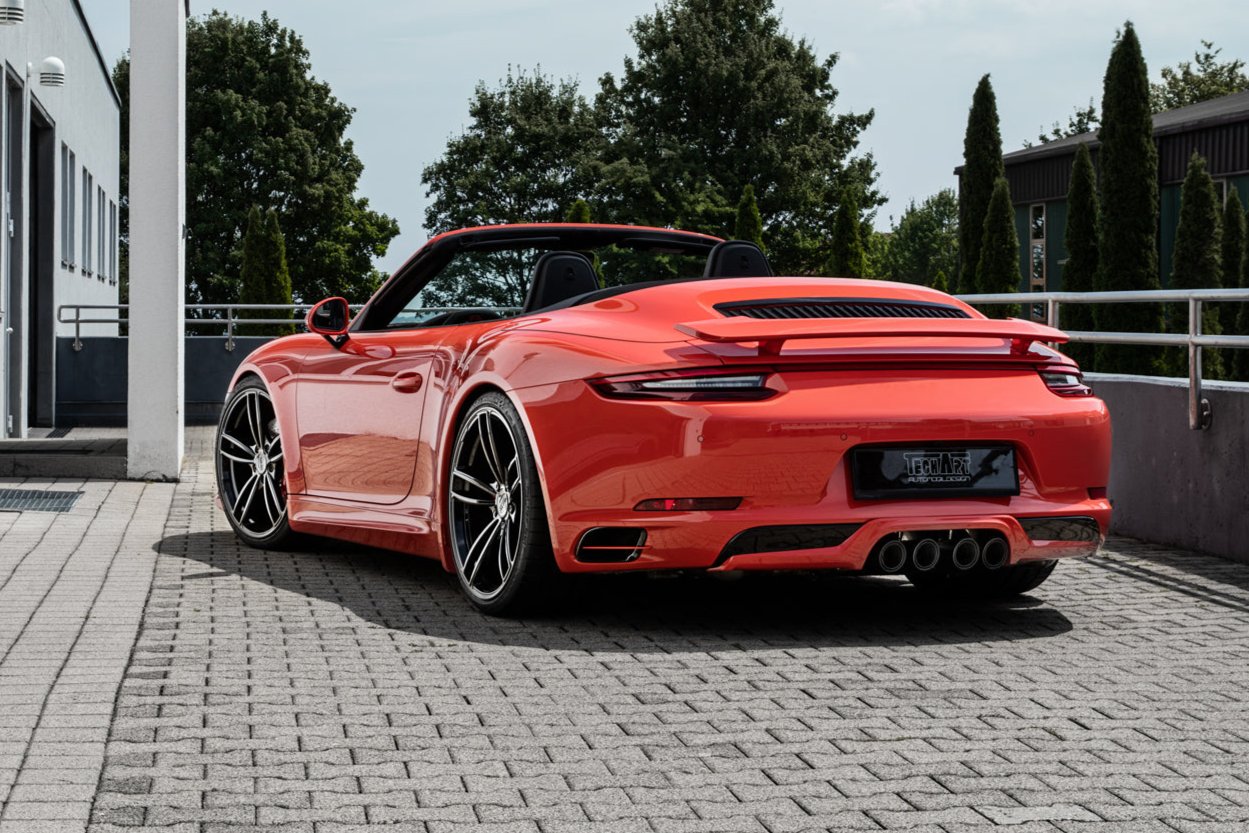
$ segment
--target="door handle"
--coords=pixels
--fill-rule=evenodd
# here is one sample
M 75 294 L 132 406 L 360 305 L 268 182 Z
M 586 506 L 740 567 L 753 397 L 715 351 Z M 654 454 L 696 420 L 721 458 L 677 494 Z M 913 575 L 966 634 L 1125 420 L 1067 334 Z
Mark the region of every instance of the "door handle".
M 402 393 L 414 393 L 421 389 L 423 382 L 423 377 L 419 372 L 413 371 L 405 371 L 397 374 L 393 377 L 390 383 L 391 387 L 395 390 Z

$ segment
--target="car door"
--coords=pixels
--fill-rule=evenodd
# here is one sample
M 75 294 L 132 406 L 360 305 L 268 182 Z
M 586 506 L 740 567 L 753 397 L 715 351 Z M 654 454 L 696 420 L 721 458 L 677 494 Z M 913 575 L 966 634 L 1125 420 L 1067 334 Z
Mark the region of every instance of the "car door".
M 375 504 L 394 504 L 403 500 L 411 490 L 419 451 L 420 427 L 439 330 L 429 329 L 394 332 L 355 332 L 337 348 L 327 341 L 307 354 L 300 368 L 296 399 L 301 459 L 307 495 Z

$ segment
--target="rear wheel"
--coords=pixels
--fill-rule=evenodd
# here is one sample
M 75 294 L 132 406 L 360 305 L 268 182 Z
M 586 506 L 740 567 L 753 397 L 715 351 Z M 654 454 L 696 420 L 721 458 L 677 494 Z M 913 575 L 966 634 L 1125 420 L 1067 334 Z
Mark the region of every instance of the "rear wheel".
M 1027 562 L 990 571 L 982 568 L 966 572 L 961 572 L 948 568 L 925 572 L 920 572 L 909 569 L 904 574 L 916 588 L 926 592 L 978 598 L 1005 598 L 1026 593 L 1040 586 L 1053 572 L 1058 562 L 1054 560 Z
M 550 597 L 557 576 L 534 456 L 518 413 L 507 397 L 499 393 L 486 393 L 469 406 L 457 432 L 446 486 L 448 530 L 457 575 L 462 591 L 477 608 L 491 615 L 511 615 L 539 610 Z

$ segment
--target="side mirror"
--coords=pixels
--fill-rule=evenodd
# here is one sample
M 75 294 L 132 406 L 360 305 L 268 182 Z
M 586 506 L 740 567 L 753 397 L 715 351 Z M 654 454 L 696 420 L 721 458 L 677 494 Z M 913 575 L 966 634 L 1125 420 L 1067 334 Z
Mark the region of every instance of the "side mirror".
M 339 296 L 320 301 L 309 311 L 305 322 L 309 331 L 323 336 L 337 347 L 346 341 L 348 326 L 350 322 L 350 309 L 347 301 Z

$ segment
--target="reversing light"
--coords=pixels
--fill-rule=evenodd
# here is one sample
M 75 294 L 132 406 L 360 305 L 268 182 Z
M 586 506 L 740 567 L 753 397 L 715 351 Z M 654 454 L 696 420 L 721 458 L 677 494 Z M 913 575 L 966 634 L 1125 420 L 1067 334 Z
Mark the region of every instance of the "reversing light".
M 1092 395 L 1092 389 L 1083 383 L 1082 375 L 1078 369 L 1064 365 L 1041 367 L 1039 373 L 1049 390 L 1057 395 L 1067 397 L 1084 397 Z
M 635 505 L 635 511 L 648 512 L 724 511 L 736 510 L 742 502 L 742 497 L 715 497 L 713 498 L 661 498 L 644 500 Z
M 666 373 L 596 380 L 591 383 L 600 393 L 611 398 L 672 400 L 676 401 L 753 400 L 765 399 L 778 392 L 767 385 L 770 373 L 727 373 L 688 375 Z

